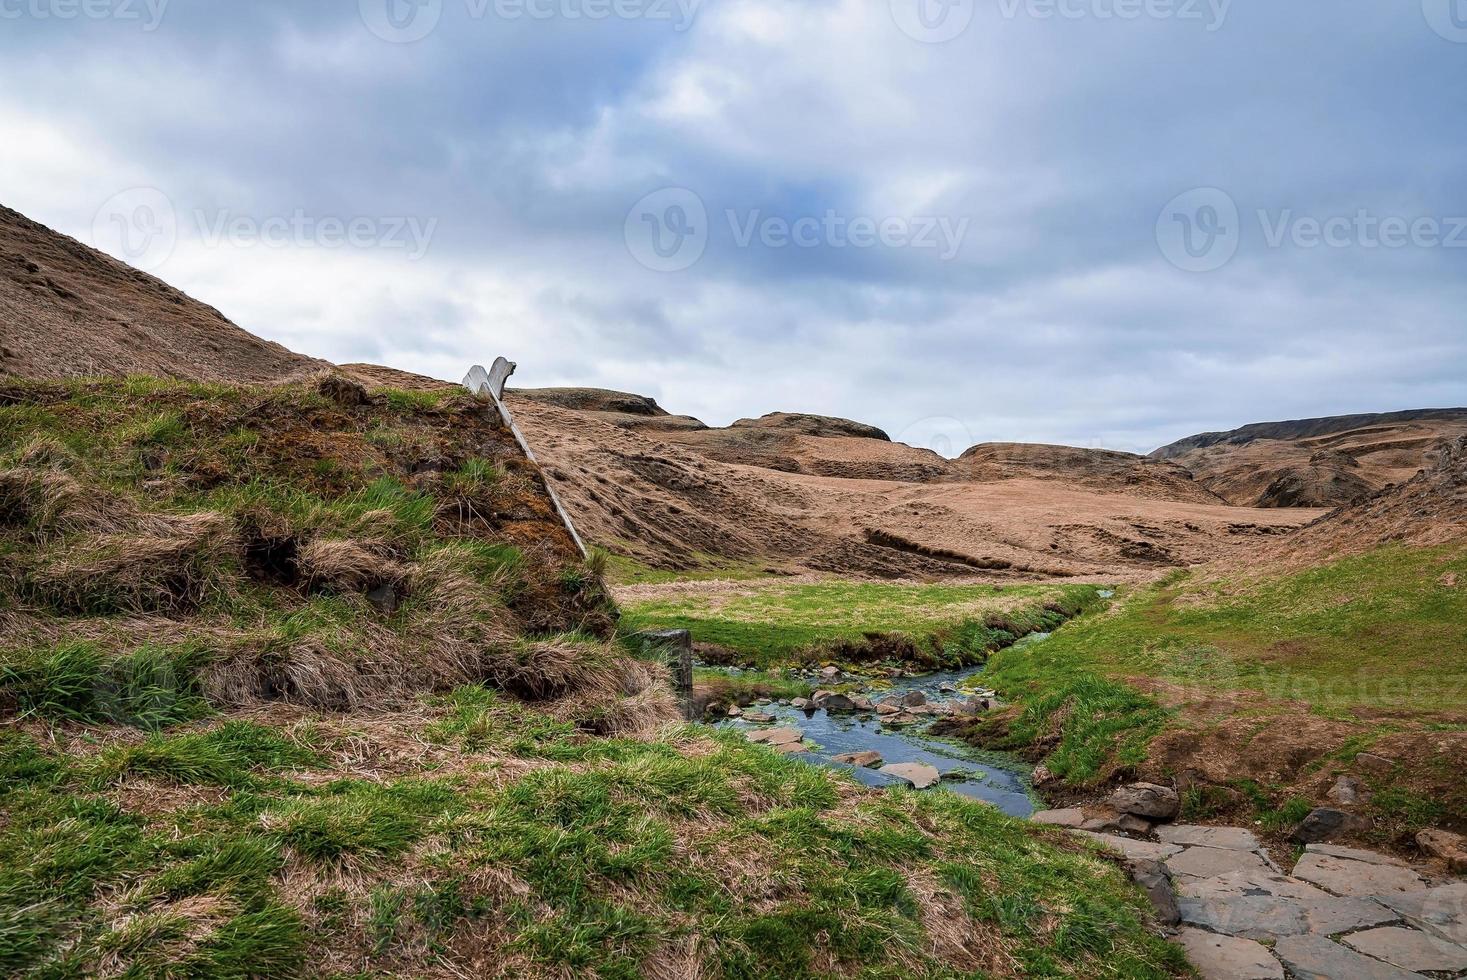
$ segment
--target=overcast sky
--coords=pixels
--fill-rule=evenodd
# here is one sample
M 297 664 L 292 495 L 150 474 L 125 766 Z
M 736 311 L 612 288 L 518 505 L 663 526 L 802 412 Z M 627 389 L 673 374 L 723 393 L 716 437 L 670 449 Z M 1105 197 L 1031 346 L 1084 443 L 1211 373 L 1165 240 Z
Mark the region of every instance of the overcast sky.
M 912 442 L 956 452 L 973 440 L 1043 441 L 1144 451 L 1193 432 L 1281 418 L 1467 404 L 1467 0 L 412 0 L 0 0 L 0 202 L 141 266 L 215 306 L 250 331 L 335 362 L 370 361 L 457 380 L 470 364 L 504 354 L 519 362 L 519 386 L 582 385 L 637 391 L 716 425 L 778 409 L 857 417 Z

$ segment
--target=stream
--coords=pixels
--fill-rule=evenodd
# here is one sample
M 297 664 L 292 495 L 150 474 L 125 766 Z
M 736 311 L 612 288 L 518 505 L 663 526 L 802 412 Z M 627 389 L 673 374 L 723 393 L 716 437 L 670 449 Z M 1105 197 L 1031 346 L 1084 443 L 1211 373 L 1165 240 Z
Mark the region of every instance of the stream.
M 1033 766 L 1005 753 L 986 752 L 925 734 L 933 721 L 924 721 L 900 728 L 883 726 L 874 714 L 831 714 L 820 708 L 812 713 L 773 701 L 756 708 L 776 719 L 772 725 L 732 719 L 718 723 L 717 727 L 749 733 L 773 727 L 791 727 L 801 730 L 809 750 L 794 757 L 850 773 L 857 780 L 869 786 L 907 785 L 906 781 L 871 768 L 858 767 L 834 761 L 833 756 L 867 750 L 879 751 L 885 764 L 912 763 L 928 764 L 944 775 L 941 788 L 989 803 L 1012 817 L 1029 817 L 1037 807 L 1030 793 L 1029 774 Z M 931 704 L 958 703 L 987 689 L 981 684 L 983 665 L 963 670 L 897 678 L 860 692 L 874 701 L 912 691 L 921 691 Z M 1017 648 L 1044 641 L 1048 633 L 1034 633 L 1016 643 Z M 956 692 L 943 692 L 943 686 L 956 688 Z
M 760 724 L 738 718 L 717 722 L 717 727 L 752 734 L 762 729 L 785 727 L 801 730 L 807 751 L 794 754 L 806 761 L 846 771 L 858 781 L 869 786 L 908 785 L 904 779 L 874 769 L 836 762 L 834 756 L 869 750 L 881 753 L 883 764 L 912 763 L 931 765 L 942 777 L 939 787 L 991 804 L 1012 817 L 1027 818 L 1043 806 L 1032 793 L 1030 776 L 1033 767 L 1014 754 L 979 750 L 956 741 L 927 735 L 935 718 L 901 727 L 883 725 L 875 713 L 830 713 L 820 708 L 809 712 L 772 700 L 757 705 L 757 712 L 774 716 L 773 724 Z M 931 704 L 959 703 L 975 695 L 992 695 L 982 682 L 985 664 L 961 670 L 895 678 L 865 687 L 860 693 L 875 702 L 904 692 L 921 691 Z M 1021 649 L 1046 641 L 1051 633 L 1037 632 L 1021 638 L 1008 649 Z M 1102 588 L 1096 592 L 1101 599 L 1110 599 L 1117 593 Z M 706 668 L 737 676 L 736 668 Z M 847 682 L 860 680 L 848 675 Z

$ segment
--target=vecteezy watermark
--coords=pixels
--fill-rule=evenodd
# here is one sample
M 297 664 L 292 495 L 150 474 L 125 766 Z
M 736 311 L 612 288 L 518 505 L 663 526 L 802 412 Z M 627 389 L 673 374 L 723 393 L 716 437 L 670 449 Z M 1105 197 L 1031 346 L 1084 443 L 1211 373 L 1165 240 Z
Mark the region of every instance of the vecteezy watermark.
M 438 224 L 438 218 L 423 219 L 415 216 L 315 216 L 300 208 L 286 214 L 265 216 L 241 214 L 225 209 L 210 211 L 199 209 L 188 213 L 183 221 L 168 196 L 156 188 L 139 186 L 114 195 L 97 210 L 93 224 L 93 244 L 143 271 L 154 271 L 166 263 L 176 249 L 182 229 L 193 233 L 205 247 L 266 248 L 382 249 L 403 251 L 409 260 L 420 260 L 427 252 Z
M 872 248 L 878 246 L 888 248 L 941 249 L 940 258 L 946 262 L 956 256 L 966 236 L 971 219 L 965 217 L 956 219 L 946 216 L 888 216 L 880 219 L 868 216 L 845 216 L 830 208 L 820 216 L 802 216 L 793 219 L 777 215 L 766 216 L 759 208 L 742 213 L 730 208 L 725 213 L 735 245 L 747 249 L 756 239 L 764 248 Z
M 152 271 L 162 266 L 173 253 L 178 241 L 178 224 L 176 211 L 170 199 L 160 189 L 149 187 L 137 187 L 120 192 L 107 200 L 95 213 L 93 225 L 93 244 L 98 248 L 125 261 L 142 271 Z
M 1255 213 L 1261 244 L 1268 249 L 1290 248 L 1308 250 L 1321 248 L 1378 250 L 1467 248 L 1467 217 L 1384 215 L 1361 208 L 1350 214 L 1324 215 L 1304 214 L 1286 209 L 1258 209 Z M 1175 266 L 1188 272 L 1209 272 L 1222 268 L 1236 255 L 1243 240 L 1244 221 L 1234 198 L 1218 188 L 1202 188 L 1177 196 L 1163 210 L 1156 225 L 1156 239 L 1164 257 Z
M 438 224 L 438 218 L 421 219 L 415 216 L 313 216 L 301 208 L 285 215 L 260 217 L 235 213 L 225 209 L 212 212 L 197 210 L 192 214 L 198 233 L 206 246 L 246 248 L 261 246 L 269 248 L 380 249 L 404 251 L 410 261 L 420 260 L 426 254 Z
M 997 0 L 997 12 L 1002 19 L 1012 21 L 1022 18 L 1036 21 L 1067 20 L 1125 21 L 1164 20 L 1201 23 L 1208 32 L 1219 31 L 1224 25 L 1234 0 Z M 911 38 L 926 43 L 942 43 L 956 38 L 968 29 L 975 15 L 975 0 L 889 0 L 893 18 L 898 27 Z
M 935 44 L 951 40 L 962 34 L 969 26 L 974 16 L 975 0 L 889 0 L 893 20 L 901 31 L 917 41 Z
M 492 19 L 506 21 L 535 20 L 543 21 L 556 20 L 574 21 L 633 20 L 671 23 L 675 32 L 684 32 L 690 28 L 704 0 L 451 0 L 462 6 L 465 17 L 473 21 Z M 359 10 L 363 23 L 377 37 L 393 43 L 410 43 L 421 40 L 435 31 L 443 18 L 448 0 L 359 0 Z
M 1428 24 L 1442 38 L 1457 43 L 1467 43 L 1467 0 L 1422 0 L 1422 10 Z
M 844 215 L 831 208 L 818 215 L 787 216 L 766 214 L 759 207 L 746 210 L 726 209 L 723 213 L 731 245 L 744 250 L 757 244 L 766 249 L 867 249 L 876 247 L 937 250 L 942 261 L 952 260 L 961 250 L 971 219 L 945 216 L 894 216 Z M 649 194 L 636 203 L 626 217 L 624 232 L 629 251 L 640 264 L 653 271 L 670 272 L 685 270 L 698 261 L 706 250 L 714 227 L 702 198 L 686 188 L 672 187 Z
M 893 436 L 894 442 L 920 449 L 929 450 L 946 459 L 954 459 L 977 442 L 972 432 L 961 420 L 944 416 L 935 416 L 921 419 L 909 424 Z
M 155 31 L 161 24 L 171 0 L 0 0 L 0 20 L 47 20 L 70 21 L 80 20 L 136 22 L 145 33 Z
M 1185 271 L 1194 272 L 1214 271 L 1227 264 L 1237 252 L 1241 239 L 1241 223 L 1237 205 L 1227 193 L 1217 188 L 1199 188 L 1179 195 L 1167 204 L 1157 219 L 1155 236 L 1162 253 L 1172 264 Z
M 1014 20 L 1022 16 L 1037 20 L 1092 20 L 1103 21 L 1170 20 L 1201 23 L 1208 32 L 1220 30 L 1225 24 L 1233 0 L 997 0 L 1003 19 Z
M 637 262 L 652 271 L 675 272 L 689 268 L 702 257 L 709 241 L 709 222 L 706 208 L 700 197 L 689 189 L 670 187 L 646 195 L 635 204 L 626 217 L 624 235 L 630 253 Z

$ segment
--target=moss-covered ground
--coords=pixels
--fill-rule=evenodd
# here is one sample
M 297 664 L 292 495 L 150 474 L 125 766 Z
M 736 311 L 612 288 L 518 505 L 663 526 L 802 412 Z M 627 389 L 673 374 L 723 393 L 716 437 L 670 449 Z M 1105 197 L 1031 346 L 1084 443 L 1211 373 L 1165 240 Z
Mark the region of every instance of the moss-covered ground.
M 981 663 L 993 652 L 1032 632 L 1051 630 L 1098 602 L 1096 587 L 1088 585 L 994 585 L 879 583 L 848 581 L 794 582 L 768 580 L 620 590 L 624 629 L 688 629 L 696 642 L 717 648 L 706 653 L 725 661 L 766 670 L 797 664 L 893 661 L 925 670 L 954 669 Z

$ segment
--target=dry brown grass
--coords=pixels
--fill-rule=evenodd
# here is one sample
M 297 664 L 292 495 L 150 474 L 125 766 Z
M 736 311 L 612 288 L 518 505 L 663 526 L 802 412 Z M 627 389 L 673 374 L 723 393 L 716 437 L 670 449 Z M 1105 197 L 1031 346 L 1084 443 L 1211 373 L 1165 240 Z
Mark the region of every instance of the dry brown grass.
M 43 554 L 27 577 L 27 590 L 34 600 L 64 611 L 86 612 L 94 610 L 139 613 L 184 611 L 229 588 L 229 571 L 240 550 L 231 522 L 219 514 L 201 513 L 183 516 L 151 518 L 149 532 L 96 534 Z
M 380 541 L 358 541 L 335 539 L 317 539 L 309 542 L 299 549 L 297 562 L 308 587 L 325 589 L 336 592 L 366 593 L 387 585 L 397 585 L 407 579 L 409 568 L 393 556 L 391 547 Z

